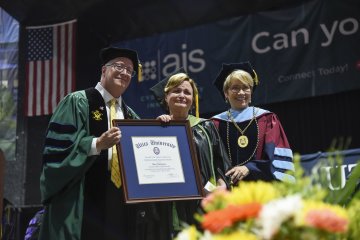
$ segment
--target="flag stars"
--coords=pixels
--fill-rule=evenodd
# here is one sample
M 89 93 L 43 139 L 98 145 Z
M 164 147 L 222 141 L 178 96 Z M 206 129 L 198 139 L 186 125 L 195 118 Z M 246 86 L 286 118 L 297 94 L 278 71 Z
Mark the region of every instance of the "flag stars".
M 29 35 L 28 36 L 28 60 L 31 61 L 50 60 L 53 54 L 53 28 L 43 28 L 35 29 L 37 28 L 33 29 L 29 29 L 28 31 Z

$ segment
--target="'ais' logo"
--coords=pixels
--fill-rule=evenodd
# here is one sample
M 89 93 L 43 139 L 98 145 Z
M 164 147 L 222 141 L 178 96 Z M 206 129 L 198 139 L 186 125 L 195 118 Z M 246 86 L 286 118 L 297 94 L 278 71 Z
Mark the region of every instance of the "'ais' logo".
M 143 81 L 152 80 L 161 80 L 165 76 L 167 76 L 173 72 L 180 67 L 184 67 L 187 72 L 191 73 L 195 73 L 200 72 L 205 69 L 206 65 L 205 59 L 203 58 L 205 53 L 202 49 L 198 49 L 188 50 L 186 44 L 181 44 L 181 50 L 182 50 L 180 54 L 176 53 L 170 53 L 165 55 L 162 59 L 160 49 L 158 55 L 160 56 L 158 60 L 151 60 L 143 62 Z

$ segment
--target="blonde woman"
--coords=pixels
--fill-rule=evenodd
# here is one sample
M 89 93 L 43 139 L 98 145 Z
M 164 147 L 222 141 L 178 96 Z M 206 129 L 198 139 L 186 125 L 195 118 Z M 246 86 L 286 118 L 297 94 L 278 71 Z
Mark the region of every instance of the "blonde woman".
M 157 118 L 165 122 L 173 120 L 188 120 L 190 123 L 199 163 L 203 187 L 209 182 L 221 188 L 226 188 L 225 182 L 219 173 L 218 169 L 224 172 L 230 167 L 225 147 L 220 139 L 215 126 L 211 120 L 203 119 L 198 117 L 198 91 L 195 82 L 185 73 L 181 68 L 150 89 L 158 100 L 168 109 L 168 114 L 160 116 Z M 172 218 L 173 220 L 173 231 L 180 230 L 180 226 L 176 226 L 177 223 L 185 222 L 189 224 L 194 224 L 195 222 L 193 215 L 197 210 L 199 205 L 198 201 L 179 201 L 175 203 L 176 211 Z M 195 112 L 195 116 L 190 113 L 192 108 Z

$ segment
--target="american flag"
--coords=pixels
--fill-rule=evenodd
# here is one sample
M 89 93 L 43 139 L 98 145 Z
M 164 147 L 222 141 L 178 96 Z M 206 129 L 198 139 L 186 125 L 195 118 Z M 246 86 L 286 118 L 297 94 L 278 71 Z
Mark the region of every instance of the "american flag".
M 38 116 L 52 114 L 60 100 L 67 94 L 75 90 L 75 44 L 76 20 L 72 20 L 64 23 L 44 26 L 32 26 L 26 27 L 27 46 L 26 73 L 26 99 L 25 116 Z

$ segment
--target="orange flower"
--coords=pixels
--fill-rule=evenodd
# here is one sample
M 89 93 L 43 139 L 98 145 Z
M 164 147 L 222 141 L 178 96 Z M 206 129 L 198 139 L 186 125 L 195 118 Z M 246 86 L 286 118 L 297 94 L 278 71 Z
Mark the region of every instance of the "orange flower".
M 308 212 L 305 218 L 306 223 L 311 226 L 331 232 L 337 233 L 345 232 L 347 229 L 348 224 L 348 220 L 339 216 L 330 210 L 323 209 L 321 210 L 312 210 Z
M 261 204 L 257 203 L 249 203 L 251 204 L 237 205 L 231 205 L 224 209 L 209 212 L 205 215 L 201 224 L 203 228 L 208 230 L 213 233 L 217 233 L 221 232 L 224 228 L 231 227 L 235 223 L 241 220 L 245 220 L 251 218 L 257 217 L 261 209 Z

